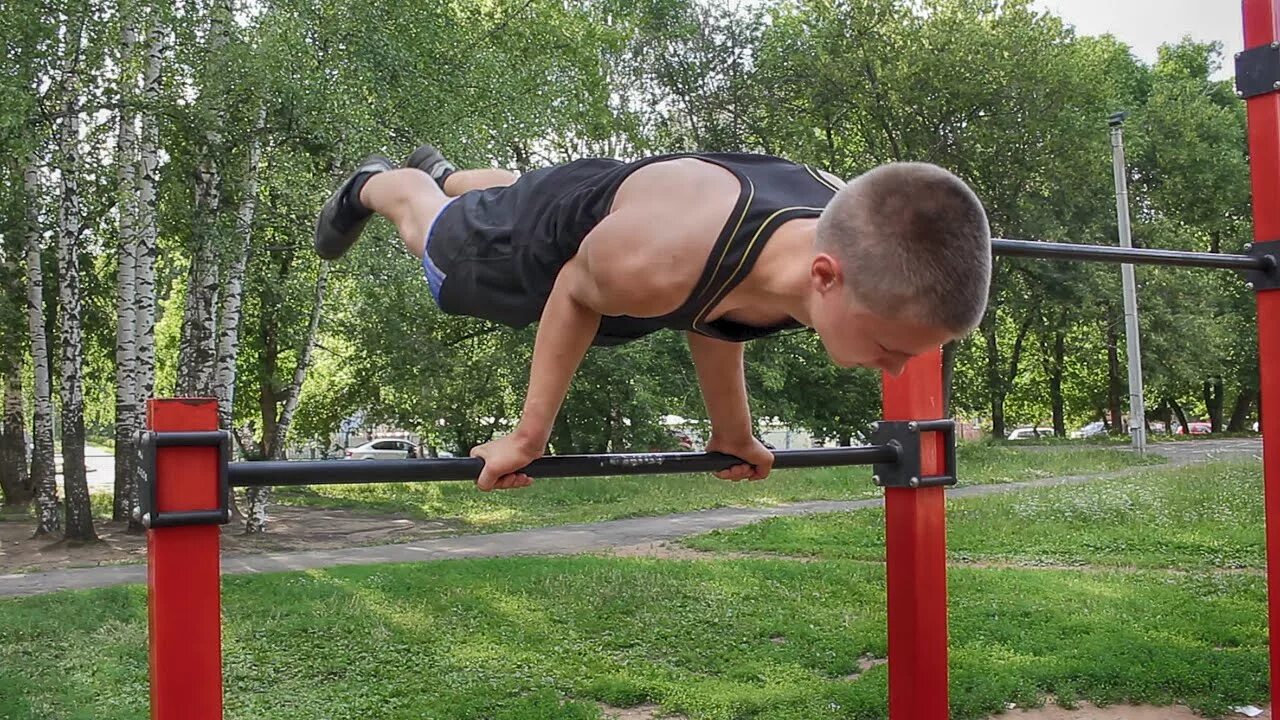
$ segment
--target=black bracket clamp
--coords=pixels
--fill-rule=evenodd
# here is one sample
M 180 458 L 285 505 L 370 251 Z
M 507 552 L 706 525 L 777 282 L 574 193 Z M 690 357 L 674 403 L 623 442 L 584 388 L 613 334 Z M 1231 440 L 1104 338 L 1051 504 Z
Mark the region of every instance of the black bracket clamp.
M 1260 260 L 1263 268 L 1246 272 L 1247 287 L 1255 291 L 1280 289 L 1280 240 L 1272 240 L 1246 244 L 1245 249 L 1250 256 Z
M 898 453 L 897 463 L 878 463 L 873 466 L 873 482 L 878 486 L 888 488 L 918 488 L 956 485 L 957 479 L 955 424 L 952 419 L 922 421 L 883 421 L 876 423 L 872 438 L 873 444 L 893 447 Z M 938 432 L 944 445 L 945 463 L 943 474 L 923 477 L 921 469 L 921 434 L 925 432 Z
M 1270 43 L 1245 50 L 1235 55 L 1236 82 L 1236 95 L 1241 98 L 1248 99 L 1280 90 L 1280 43 Z
M 140 506 L 137 517 L 144 526 L 150 529 L 168 527 L 215 524 L 226 524 L 230 522 L 228 469 L 230 457 L 230 445 L 228 433 L 221 431 L 201 431 L 161 432 L 147 431 L 138 434 L 144 480 L 144 485 L 139 492 Z M 156 451 L 157 447 L 214 447 L 218 449 L 218 507 L 211 509 L 163 512 L 158 511 L 156 475 Z

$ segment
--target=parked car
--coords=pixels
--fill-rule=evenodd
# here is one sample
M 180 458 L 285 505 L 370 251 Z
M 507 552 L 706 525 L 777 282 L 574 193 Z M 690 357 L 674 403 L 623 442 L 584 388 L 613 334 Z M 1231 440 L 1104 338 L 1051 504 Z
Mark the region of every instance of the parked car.
M 365 444 L 345 450 L 345 458 L 352 460 L 405 459 L 418 457 L 417 447 L 412 443 L 406 440 L 385 438 L 371 440 Z
M 1107 434 L 1107 429 L 1105 423 L 1101 421 L 1094 421 L 1069 434 L 1071 438 L 1080 439 L 1093 437 Z
M 1191 435 L 1208 434 L 1212 433 L 1212 426 L 1210 422 L 1200 421 L 1189 421 L 1187 425 Z M 1175 434 L 1180 435 L 1185 434 L 1181 424 L 1175 424 Z
M 672 428 L 668 428 L 665 433 L 666 437 L 662 440 L 652 445 L 648 448 L 649 452 L 692 452 L 695 448 L 695 444 L 693 439 L 690 434 L 683 430 Z
M 1028 440 L 1052 435 L 1052 431 L 1033 427 L 1021 427 L 1015 429 L 1008 434 L 1007 440 L 1014 441 Z

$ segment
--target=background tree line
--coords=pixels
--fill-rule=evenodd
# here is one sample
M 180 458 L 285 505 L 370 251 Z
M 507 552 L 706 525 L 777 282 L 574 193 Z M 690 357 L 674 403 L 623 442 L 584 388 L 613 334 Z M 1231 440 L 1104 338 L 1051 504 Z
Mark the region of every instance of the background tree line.
M 5 300 L 0 309 L 0 363 L 4 392 L 0 487 L 6 506 L 33 507 L 37 531 L 90 541 L 94 535 L 83 457 L 85 435 L 113 438 L 117 452 L 114 518 L 129 521 L 139 473 L 131 450 L 148 395 L 213 396 L 242 456 L 279 459 L 292 443 L 328 440 L 347 417 L 412 429 L 436 448 L 460 452 L 503 431 L 518 412 L 533 336 L 438 313 L 419 274 L 384 223 L 343 262 L 323 265 L 309 250 L 314 218 L 325 196 L 356 160 L 373 150 L 401 157 L 423 140 L 437 144 L 462 165 L 527 169 L 591 154 L 625 158 L 689 150 L 766 152 L 813 164 L 847 178 L 890 160 L 922 160 L 949 167 L 975 186 L 999 236 L 1112 244 L 1116 235 L 1106 116 L 1126 108 L 1135 237 L 1140 245 L 1235 253 L 1250 234 L 1244 106 L 1218 76 L 1221 48 L 1173 38 L 1150 67 L 1113 38 L 1083 36 L 1024 0 L 769 0 L 743 7 L 693 0 L 507 0 L 447 3 L 184 0 L 174 3 L 1 0 L 0 233 Z M 978 333 L 945 349 L 953 414 L 979 419 L 999 437 L 1015 424 L 1045 422 L 1058 434 L 1100 417 L 1119 429 L 1126 378 L 1118 268 L 998 259 L 990 309 Z M 1138 269 L 1149 413 L 1174 423 L 1206 417 L 1216 430 L 1242 430 L 1256 415 L 1257 377 L 1252 297 L 1226 273 Z M 662 415 L 704 416 L 683 338 L 669 332 L 626 347 L 593 351 L 581 368 L 551 440 L 556 453 L 646 447 L 663 441 Z M 833 368 L 807 332 L 752 343 L 748 368 L 755 414 L 849 443 L 880 412 L 876 375 Z M 267 497 L 254 490 L 239 503 L 248 532 L 262 530 Z M 54 484 L 58 450 L 65 490 Z

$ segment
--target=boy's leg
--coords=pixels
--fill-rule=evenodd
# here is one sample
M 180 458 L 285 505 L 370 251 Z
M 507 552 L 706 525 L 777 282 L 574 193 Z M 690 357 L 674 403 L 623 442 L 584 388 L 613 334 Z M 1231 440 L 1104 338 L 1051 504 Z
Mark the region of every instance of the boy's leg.
M 408 251 L 416 257 L 422 258 L 426 241 L 426 235 L 433 221 L 450 199 L 470 190 L 509 186 L 517 179 L 509 171 L 498 169 L 483 169 L 455 171 L 446 178 L 443 191 L 435 181 L 415 167 L 378 173 L 369 178 L 360 191 L 359 200 L 364 207 L 385 217 L 395 225 Z
M 365 208 L 383 216 L 395 225 L 407 250 L 420 260 L 423 256 L 427 233 L 433 221 L 450 199 L 430 177 L 416 169 L 408 168 L 381 172 L 369 177 L 360 190 L 359 201 Z
M 511 171 L 497 168 L 458 170 L 449 174 L 444 181 L 443 190 L 448 197 L 456 197 L 468 191 L 498 187 L 504 187 L 513 184 L 517 178 Z
M 485 169 L 459 170 L 435 147 L 427 143 L 416 148 L 405 162 L 405 167 L 417 168 L 432 178 L 443 190 L 448 197 L 456 197 L 472 190 L 509 186 L 516 181 L 516 176 L 510 171 L 495 168 Z
M 408 251 L 420 260 L 424 254 L 427 234 L 434 220 L 449 200 L 471 190 L 511 185 L 517 178 L 508 171 L 497 169 L 457 170 L 434 147 L 423 145 L 411 155 L 404 169 L 393 169 L 389 161 L 378 155 L 368 157 L 325 203 L 317 223 L 315 246 L 318 254 L 327 259 L 337 259 L 356 241 L 372 213 L 380 214 L 395 224 Z

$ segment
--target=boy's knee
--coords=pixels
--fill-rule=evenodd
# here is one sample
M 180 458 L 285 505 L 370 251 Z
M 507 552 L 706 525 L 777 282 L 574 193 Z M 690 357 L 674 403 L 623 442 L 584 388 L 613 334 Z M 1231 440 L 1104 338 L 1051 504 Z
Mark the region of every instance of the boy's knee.
M 411 201 L 425 196 L 430 197 L 443 197 L 444 193 L 436 181 L 424 172 L 415 168 L 404 168 L 390 172 L 400 174 L 399 179 L 406 199 Z

